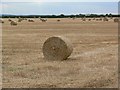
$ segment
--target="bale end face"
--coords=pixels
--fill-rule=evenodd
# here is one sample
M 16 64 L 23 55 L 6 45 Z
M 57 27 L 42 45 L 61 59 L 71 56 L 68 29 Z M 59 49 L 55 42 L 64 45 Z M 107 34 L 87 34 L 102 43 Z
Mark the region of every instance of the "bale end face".
M 51 37 L 46 40 L 43 45 L 43 54 L 45 58 L 45 59 L 50 60 L 66 60 L 71 54 L 73 50 L 73 49 L 72 45 L 69 40 L 64 37 L 58 36 L 53 36 L 55 37 Z

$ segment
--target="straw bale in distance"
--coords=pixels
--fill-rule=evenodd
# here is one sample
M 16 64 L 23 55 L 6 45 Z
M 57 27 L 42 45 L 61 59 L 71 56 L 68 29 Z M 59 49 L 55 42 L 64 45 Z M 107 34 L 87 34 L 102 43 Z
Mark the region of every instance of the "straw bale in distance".
M 17 22 L 15 21 L 11 21 L 11 23 L 9 24 L 13 25 L 17 25 Z

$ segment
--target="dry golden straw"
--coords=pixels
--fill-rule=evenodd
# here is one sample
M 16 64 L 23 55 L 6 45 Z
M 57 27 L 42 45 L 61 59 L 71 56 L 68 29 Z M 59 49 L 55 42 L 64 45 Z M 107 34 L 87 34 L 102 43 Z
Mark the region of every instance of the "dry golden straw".
M 45 59 L 50 60 L 64 60 L 68 58 L 71 54 L 73 50 L 72 44 L 70 42 L 67 38 L 60 36 L 54 36 L 49 38 L 44 42 L 43 47 L 43 54 L 45 58 Z

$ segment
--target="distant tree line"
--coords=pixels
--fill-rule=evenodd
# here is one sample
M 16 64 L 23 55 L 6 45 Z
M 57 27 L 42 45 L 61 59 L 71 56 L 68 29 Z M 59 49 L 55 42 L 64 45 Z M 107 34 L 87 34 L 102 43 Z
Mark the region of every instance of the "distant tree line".
M 0 17 L 5 18 L 20 18 L 18 17 L 25 18 L 40 18 L 38 17 L 45 18 L 82 18 L 86 17 L 87 18 L 91 18 L 104 17 L 120 17 L 120 15 L 114 15 L 110 13 L 111 14 L 99 14 L 101 15 L 95 14 L 84 14 L 70 15 L 66 15 L 62 14 L 58 15 L 1 15 Z

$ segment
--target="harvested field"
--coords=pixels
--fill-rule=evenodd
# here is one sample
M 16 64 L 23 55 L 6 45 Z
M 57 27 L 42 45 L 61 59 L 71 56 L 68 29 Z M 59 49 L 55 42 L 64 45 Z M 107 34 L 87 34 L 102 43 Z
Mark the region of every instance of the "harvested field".
M 65 18 L 47 19 L 47 22 L 42 22 L 38 19 L 31 19 L 35 21 L 33 23 L 26 21 L 18 22 L 18 26 L 11 26 L 8 20 L 9 19 L 4 19 L 2 35 L 2 42 L 3 48 L 2 53 L 3 67 L 2 65 L 3 73 L 3 87 L 7 88 L 12 87 L 10 88 L 16 87 L 29 88 L 27 87 L 34 88 L 46 87 L 51 88 L 86 88 L 90 87 L 91 88 L 95 87 L 100 88 L 108 88 L 112 87 L 113 88 L 118 86 L 118 79 L 117 81 L 118 75 L 118 24 L 113 21 L 115 20 L 110 20 L 106 22 L 102 21 L 90 20 L 92 21 L 81 21 L 83 20 L 77 18 L 73 20 L 69 18 Z M 57 35 L 66 37 L 70 40 L 73 45 L 73 52 L 70 57 L 66 60 L 61 61 L 55 60 L 45 60 L 42 51 L 42 46 L 46 39 L 52 36 Z M 56 21 L 59 19 L 60 21 L 61 22 Z M 13 19 L 11 20 L 18 21 L 14 19 Z

